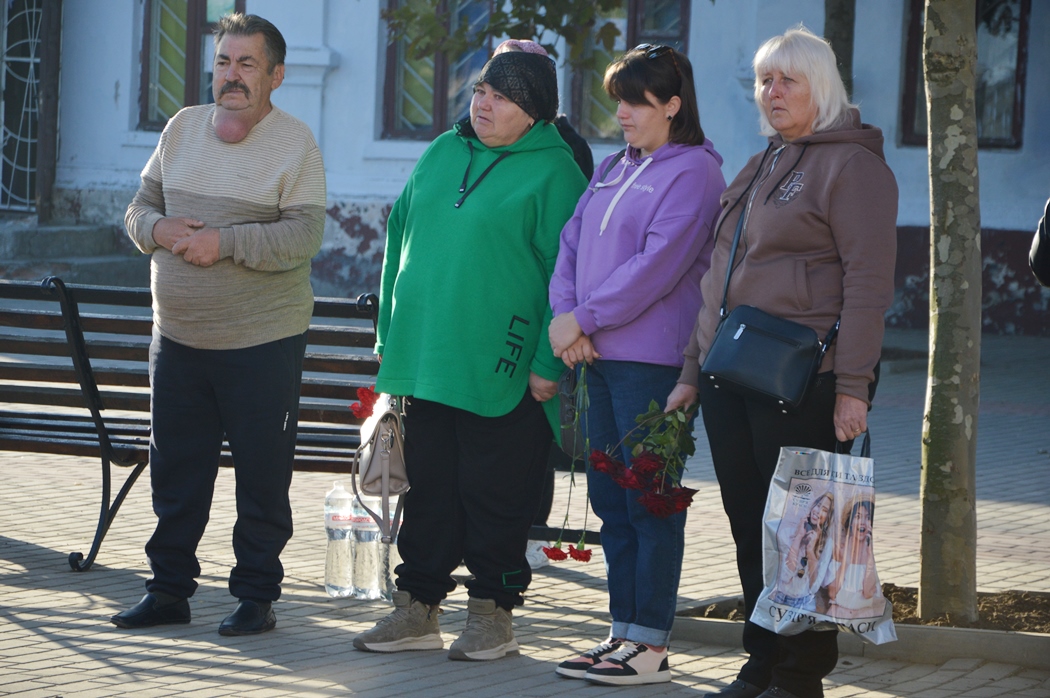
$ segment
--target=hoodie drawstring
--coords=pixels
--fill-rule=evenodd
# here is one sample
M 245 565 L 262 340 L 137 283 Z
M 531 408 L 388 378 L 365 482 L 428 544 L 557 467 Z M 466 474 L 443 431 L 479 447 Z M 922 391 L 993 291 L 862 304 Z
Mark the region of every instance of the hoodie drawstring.
M 600 181 L 595 184 L 592 188 L 592 191 L 596 191 L 597 189 L 615 185 L 621 181 L 629 165 L 629 161 L 625 156 L 620 161 L 623 165 L 619 174 L 616 178 L 608 182 Z M 608 172 L 613 167 L 609 167 L 603 175 L 603 179 Z M 622 153 L 626 151 L 621 151 Z
M 606 211 L 600 226 L 599 237 L 603 234 L 612 216 L 614 209 L 621 198 L 643 171 L 653 160 L 650 155 L 624 183 L 613 198 Z M 618 181 L 623 175 L 622 171 L 620 175 L 615 181 L 608 183 L 611 185 Z M 623 170 L 626 171 L 626 163 Z
M 500 154 L 481 174 L 469 188 L 467 188 L 467 183 L 473 159 L 474 149 L 472 142 L 467 140 L 470 156 L 466 170 L 459 190 L 463 195 L 453 206 L 458 209 L 466 199 L 497 164 L 507 157 L 512 154 L 509 150 Z
M 474 148 L 471 141 L 467 140 L 469 155 L 468 164 L 463 176 L 463 179 L 459 189 L 459 193 L 464 193 L 466 190 L 468 178 L 474 154 Z

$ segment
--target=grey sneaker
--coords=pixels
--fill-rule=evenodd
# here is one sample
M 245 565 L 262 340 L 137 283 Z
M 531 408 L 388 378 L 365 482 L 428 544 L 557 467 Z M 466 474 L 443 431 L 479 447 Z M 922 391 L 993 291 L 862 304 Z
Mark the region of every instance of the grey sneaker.
M 499 659 L 509 653 L 518 651 L 519 647 L 513 635 L 511 613 L 497 606 L 494 600 L 470 598 L 468 602 L 468 616 L 465 628 L 460 637 L 451 644 L 448 659 L 478 661 Z
M 395 606 L 395 610 L 376 624 L 372 629 L 360 634 L 353 639 L 353 646 L 359 650 L 374 652 L 395 652 L 409 650 L 423 650 L 442 649 L 443 645 L 438 622 L 439 609 L 412 598 L 408 591 L 395 591 L 392 596 Z

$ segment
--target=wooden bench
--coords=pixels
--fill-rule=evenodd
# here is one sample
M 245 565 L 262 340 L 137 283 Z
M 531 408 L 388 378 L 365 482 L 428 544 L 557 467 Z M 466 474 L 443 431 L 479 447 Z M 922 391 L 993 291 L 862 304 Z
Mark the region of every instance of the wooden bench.
M 79 551 L 69 554 L 69 563 L 76 572 L 89 569 L 124 499 L 147 464 L 149 456 L 149 408 L 148 351 L 152 330 L 151 297 L 149 289 L 67 285 L 51 276 L 40 283 L 0 281 L 0 450 L 98 457 L 102 468 L 101 508 L 95 536 L 86 559 Z M 377 298 L 369 293 L 356 300 L 317 298 L 310 326 L 301 395 L 300 420 L 294 467 L 298 470 L 348 473 L 359 441 L 359 422 L 348 408 L 360 386 L 372 385 L 379 365 L 372 351 L 375 341 L 373 319 L 377 310 Z M 115 497 L 111 496 L 111 474 L 114 466 L 131 469 Z M 221 465 L 233 465 L 228 451 L 224 448 Z
M 149 289 L 73 285 L 51 276 L 40 282 L 0 281 L 0 450 L 95 457 L 101 460 L 102 489 L 99 519 L 88 555 L 69 553 L 69 565 L 78 572 L 90 569 L 118 510 L 149 460 L 149 403 L 148 350 L 152 332 L 151 294 Z M 356 400 L 356 388 L 374 384 L 379 365 L 374 353 L 377 296 L 368 293 L 355 300 L 317 297 L 310 326 L 301 393 L 300 418 L 294 466 L 296 470 L 349 473 L 355 451 L 360 442 L 360 422 L 347 407 Z M 529 534 L 533 540 L 555 540 L 561 532 L 557 527 L 536 527 Z M 115 497 L 111 494 L 113 466 L 131 469 Z M 574 543 L 585 532 L 566 529 L 563 540 Z M 588 544 L 601 544 L 598 532 L 586 531 Z M 229 452 L 224 448 L 219 464 L 233 465 Z

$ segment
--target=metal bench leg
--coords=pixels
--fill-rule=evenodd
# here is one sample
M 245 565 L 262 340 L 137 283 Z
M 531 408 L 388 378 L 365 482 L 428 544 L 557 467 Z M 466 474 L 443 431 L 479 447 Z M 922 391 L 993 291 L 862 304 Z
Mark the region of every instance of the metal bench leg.
M 87 571 L 92 565 L 100 549 L 103 540 L 122 503 L 141 473 L 146 468 L 147 462 L 135 464 L 132 471 L 121 488 L 116 498 L 110 503 L 111 484 L 110 479 L 110 471 L 111 465 L 108 459 L 102 458 L 102 471 L 103 483 L 100 516 L 96 533 L 86 560 L 81 552 L 73 552 L 69 554 L 68 561 L 73 571 L 80 572 Z

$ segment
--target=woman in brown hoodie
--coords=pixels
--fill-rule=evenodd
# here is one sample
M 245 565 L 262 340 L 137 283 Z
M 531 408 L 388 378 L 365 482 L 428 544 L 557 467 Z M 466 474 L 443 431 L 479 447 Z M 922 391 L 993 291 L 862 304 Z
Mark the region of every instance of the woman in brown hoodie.
M 893 298 L 898 193 L 895 178 L 884 160 L 882 131 L 860 121 L 859 111 L 850 103 L 836 68 L 835 56 L 827 42 L 799 26 L 769 40 L 754 55 L 755 95 L 763 134 L 770 137 L 766 150 L 753 156 L 724 193 L 710 270 L 700 283 L 704 303 L 679 381 L 668 400 L 668 411 L 699 399 L 722 497 L 737 548 L 738 567 L 748 617 L 763 587 L 762 522 L 768 488 L 782 445 L 834 450 L 837 441 L 846 451 L 864 430 L 880 357 L 885 313 Z M 823 338 L 839 318 L 839 331 L 800 410 L 792 412 L 710 385 L 698 385 L 700 366 L 716 331 L 733 234 L 741 215 L 745 218 L 728 291 L 728 311 L 743 303 L 809 327 Z M 823 679 L 837 663 L 837 631 L 812 631 L 781 637 L 748 621 L 744 630 L 744 648 L 750 655 L 735 681 L 711 696 L 726 698 L 820 698 Z

